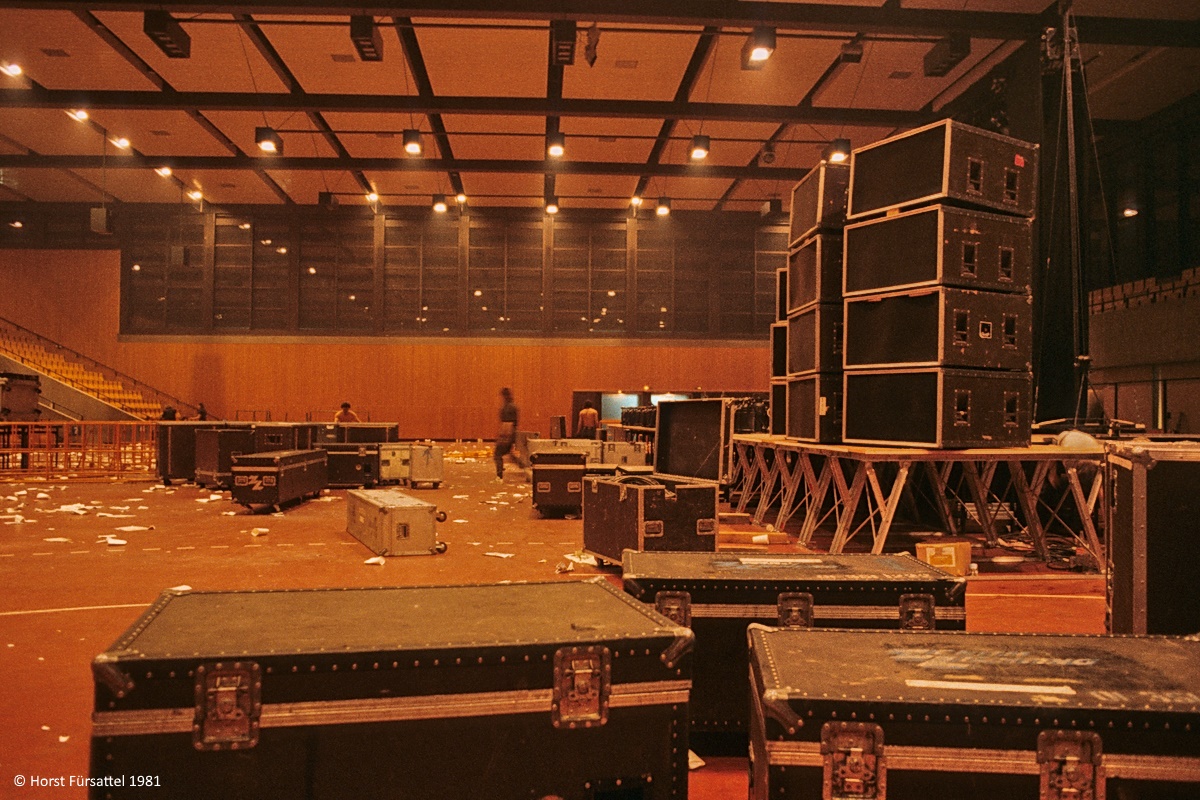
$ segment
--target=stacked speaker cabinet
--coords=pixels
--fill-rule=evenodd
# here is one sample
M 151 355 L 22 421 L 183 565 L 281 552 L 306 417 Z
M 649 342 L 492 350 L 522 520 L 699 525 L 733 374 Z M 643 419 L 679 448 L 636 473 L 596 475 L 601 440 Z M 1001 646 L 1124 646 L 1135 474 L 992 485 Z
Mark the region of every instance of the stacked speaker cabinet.
M 990 446 L 1025 446 L 1030 440 L 1031 412 L 1032 304 L 1032 216 L 1036 203 L 1038 146 L 946 120 L 853 151 L 851 159 L 847 221 L 843 231 L 843 438 L 847 443 L 912 445 L 949 449 Z
M 823 162 L 807 174 L 793 189 L 792 196 L 786 288 L 785 378 L 772 388 L 773 420 L 784 419 L 782 433 L 795 440 L 825 443 L 841 441 L 842 301 L 842 227 L 845 223 L 849 170 L 847 166 Z

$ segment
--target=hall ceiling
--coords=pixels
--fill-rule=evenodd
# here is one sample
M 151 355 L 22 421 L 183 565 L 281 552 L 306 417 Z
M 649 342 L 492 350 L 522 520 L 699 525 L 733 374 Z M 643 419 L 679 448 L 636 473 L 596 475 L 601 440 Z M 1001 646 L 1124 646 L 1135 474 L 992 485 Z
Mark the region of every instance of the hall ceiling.
M 938 112 L 1019 46 L 1057 23 L 1056 4 L 1041 0 L 832 0 L 828 2 L 689 0 L 649 3 L 626 0 L 453 0 L 436 4 L 374 7 L 307 0 L 244 3 L 18 2 L 0 8 L 0 67 L 19 63 L 22 75 L 0 74 L 0 201 L 186 202 L 185 191 L 198 190 L 211 203 L 316 204 L 323 193 L 343 204 L 362 204 L 373 190 L 384 206 L 429 204 L 432 195 L 465 193 L 471 206 L 537 206 L 555 194 L 563 208 L 623 208 L 633 195 L 670 196 L 676 209 L 758 210 L 767 199 L 787 199 L 791 185 L 817 162 L 830 139 L 846 137 L 857 147 L 938 118 Z M 1098 120 L 1137 121 L 1200 89 L 1200 4 L 1193 0 L 1077 0 L 1074 7 L 1094 115 Z M 146 9 L 166 10 L 190 38 L 190 58 L 168 58 L 142 29 Z M 924 77 L 923 60 L 930 48 L 950 33 L 970 36 L 970 54 L 944 77 Z M 742 70 L 742 46 L 755 25 L 776 28 L 776 50 L 761 70 Z M 350 14 L 371 15 L 382 42 L 382 61 L 361 61 L 350 36 Z M 574 64 L 554 67 L 550 62 L 552 19 L 576 23 Z M 283 140 L 283 154 L 263 154 L 254 141 L 258 127 L 272 127 Z M 709 136 L 712 152 L 700 165 L 688 159 L 695 135 Z M 560 160 L 545 155 L 546 136 L 563 132 L 567 150 Z M 401 141 L 407 129 L 420 130 L 425 152 L 406 155 Z M 862 46 L 860 63 L 843 63 L 843 46 Z M 152 171 L 166 164 L 174 174 L 161 178 Z M 86 109 L 86 122 L 67 115 Z

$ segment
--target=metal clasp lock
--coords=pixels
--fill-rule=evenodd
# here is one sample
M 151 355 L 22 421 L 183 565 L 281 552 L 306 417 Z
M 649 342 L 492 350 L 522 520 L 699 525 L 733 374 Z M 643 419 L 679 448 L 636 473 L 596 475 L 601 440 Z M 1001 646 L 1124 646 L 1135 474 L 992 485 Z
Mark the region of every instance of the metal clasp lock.
M 1105 800 L 1105 777 L 1102 763 L 1101 740 L 1097 733 L 1086 731 L 1045 730 L 1039 733 L 1037 744 L 1037 759 L 1040 766 L 1040 800 Z
M 199 666 L 196 671 L 195 696 L 196 706 L 193 727 L 193 745 L 197 750 L 206 751 L 249 748 L 256 745 L 259 737 L 259 720 L 261 712 L 261 670 L 257 664 L 237 662 L 230 664 L 217 663 L 210 666 Z
M 785 592 L 778 595 L 777 605 L 778 613 L 778 626 L 784 628 L 813 628 L 813 598 L 810 593 L 794 592 Z
M 904 594 L 899 597 L 899 612 L 900 628 L 910 630 L 935 630 L 935 602 L 933 596 L 928 594 Z
M 686 591 L 658 591 L 655 596 L 655 607 L 657 612 L 670 619 L 678 625 L 685 627 L 690 627 L 691 618 L 690 605 L 690 593 Z
M 611 656 L 608 648 L 595 646 L 562 648 L 555 652 L 554 667 L 554 685 L 552 705 L 552 724 L 557 728 L 595 727 L 606 724 L 608 713 L 608 702 L 611 689 Z
M 886 800 L 886 769 L 883 751 L 883 732 L 880 726 L 868 723 L 846 722 L 827 722 L 821 728 L 821 752 L 823 756 L 823 800 Z

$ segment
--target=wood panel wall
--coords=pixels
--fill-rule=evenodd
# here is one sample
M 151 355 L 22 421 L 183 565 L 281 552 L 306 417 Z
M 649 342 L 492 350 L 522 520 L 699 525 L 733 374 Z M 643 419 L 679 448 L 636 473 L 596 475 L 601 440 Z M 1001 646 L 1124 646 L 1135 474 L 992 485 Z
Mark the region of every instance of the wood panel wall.
M 499 387 L 510 386 L 522 411 L 521 428 L 548 434 L 550 416 L 569 414 L 574 390 L 627 390 L 648 387 L 656 391 L 767 391 L 770 355 L 767 330 L 760 342 L 646 342 L 611 340 L 596 343 L 555 340 L 431 340 L 351 338 L 227 339 L 173 337 L 154 340 L 123 340 L 118 336 L 120 251 L 0 250 L 0 315 L 160 389 L 193 403 L 203 401 L 211 412 L 232 418 L 238 411 L 270 411 L 274 420 L 330 417 L 343 400 L 376 420 L 399 421 L 403 436 L 451 439 L 491 438 L 495 431 Z

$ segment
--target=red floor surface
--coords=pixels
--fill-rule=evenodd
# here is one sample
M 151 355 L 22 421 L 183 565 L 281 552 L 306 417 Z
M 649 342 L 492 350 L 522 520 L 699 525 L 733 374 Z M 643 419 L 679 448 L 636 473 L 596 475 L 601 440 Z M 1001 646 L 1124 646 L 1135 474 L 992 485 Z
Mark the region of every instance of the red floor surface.
M 583 565 L 563 575 L 555 567 L 583 544 L 580 520 L 542 518 L 530 507 L 529 488 L 511 466 L 505 484 L 494 483 L 489 457 L 457 461 L 448 456 L 446 480 L 438 490 L 412 490 L 449 513 L 438 535 L 450 545 L 446 555 L 389 559 L 383 567 L 363 563 L 373 554 L 345 532 L 344 492 L 335 492 L 277 515 L 250 515 L 223 495 L 189 485 L 76 483 L 66 480 L 25 485 L 0 484 L 0 798 L 83 798 L 84 789 L 16 787 L 16 777 L 69 778 L 87 775 L 92 697 L 91 660 L 117 637 L 163 589 L 186 584 L 196 589 L 231 589 L 400 585 L 572 579 L 599 572 Z M 1103 631 L 1103 582 L 1098 576 L 1023 575 L 972 579 L 967 594 L 969 627 L 974 630 L 1093 632 Z M 689 797 L 695 800 L 747 796 L 746 759 L 710 758 L 706 766 L 691 773 Z M 106 536 L 120 537 L 126 544 L 108 544 Z M 161 797 L 180 796 L 166 787 Z

